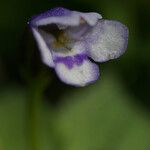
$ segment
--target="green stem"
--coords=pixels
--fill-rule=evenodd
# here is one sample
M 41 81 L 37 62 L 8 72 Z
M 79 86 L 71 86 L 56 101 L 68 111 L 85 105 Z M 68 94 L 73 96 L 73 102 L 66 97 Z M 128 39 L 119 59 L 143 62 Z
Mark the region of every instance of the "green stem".
M 38 132 L 38 128 L 39 122 L 38 124 L 39 118 L 39 114 L 41 110 L 42 99 L 42 95 L 41 97 L 42 93 L 36 88 L 38 87 L 33 87 L 31 95 L 30 104 L 29 110 L 29 114 L 30 122 L 29 120 L 30 126 L 30 130 L 29 130 L 31 137 L 30 136 L 31 140 L 31 146 L 32 150 L 38 150 L 38 144 L 37 146 L 38 140 L 38 134 L 37 136 Z
M 48 83 L 47 80 L 44 80 L 43 82 L 43 77 L 40 76 L 35 79 L 31 81 L 33 82 L 29 85 L 29 95 L 30 97 L 28 103 L 28 126 L 29 132 L 28 139 L 30 144 L 29 145 L 31 150 L 39 150 L 40 148 L 40 136 L 42 134 L 38 132 L 42 131 L 39 129 L 43 127 L 40 126 L 42 121 L 42 116 L 41 118 L 43 111 L 42 113 L 43 107 L 43 92 Z

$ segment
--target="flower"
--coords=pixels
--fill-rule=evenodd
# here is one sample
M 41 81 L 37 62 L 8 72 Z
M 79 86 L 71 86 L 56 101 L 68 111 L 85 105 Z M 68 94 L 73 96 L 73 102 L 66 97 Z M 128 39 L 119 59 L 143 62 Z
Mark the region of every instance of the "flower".
M 97 64 L 93 62 L 104 62 L 113 59 L 117 58 L 122 55 L 125 51 L 127 47 L 128 39 L 128 28 L 120 22 L 111 20 L 102 19 L 102 16 L 99 14 L 94 12 L 84 13 L 76 11 L 73 11 L 60 7 L 51 9 L 41 14 L 32 17 L 29 22 L 29 25 L 37 42 L 40 52 L 43 63 L 44 63 L 50 67 L 55 69 L 56 73 L 61 81 L 71 85 L 78 86 L 84 86 L 97 80 L 99 76 L 99 68 Z

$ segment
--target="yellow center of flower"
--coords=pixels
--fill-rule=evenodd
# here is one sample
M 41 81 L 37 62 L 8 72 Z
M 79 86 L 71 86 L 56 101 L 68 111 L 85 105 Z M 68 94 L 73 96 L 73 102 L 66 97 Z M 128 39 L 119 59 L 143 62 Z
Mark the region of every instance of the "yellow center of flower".
M 59 35 L 57 36 L 55 41 L 54 41 L 52 45 L 53 45 L 54 48 L 59 48 L 63 47 L 67 48 L 67 44 L 70 40 L 69 39 L 64 33 L 63 31 L 60 31 Z

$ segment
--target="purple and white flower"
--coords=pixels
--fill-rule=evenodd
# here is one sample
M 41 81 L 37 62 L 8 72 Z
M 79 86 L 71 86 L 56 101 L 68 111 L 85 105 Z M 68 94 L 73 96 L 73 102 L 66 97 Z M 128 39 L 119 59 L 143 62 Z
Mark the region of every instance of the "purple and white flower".
M 94 12 L 84 13 L 76 11 L 73 11 L 60 7 L 51 9 L 41 14 L 32 17 L 29 22 L 29 25 L 37 42 L 40 52 L 43 63 L 44 63 L 50 67 L 55 69 L 56 73 L 62 82 L 76 86 L 84 86 L 97 80 L 99 76 L 99 66 L 88 58 L 90 58 L 96 62 L 104 62 L 113 59 L 117 58 L 122 55 L 125 51 L 127 47 L 128 39 L 128 28 L 124 25 L 117 21 L 102 19 L 102 16 L 99 14 Z

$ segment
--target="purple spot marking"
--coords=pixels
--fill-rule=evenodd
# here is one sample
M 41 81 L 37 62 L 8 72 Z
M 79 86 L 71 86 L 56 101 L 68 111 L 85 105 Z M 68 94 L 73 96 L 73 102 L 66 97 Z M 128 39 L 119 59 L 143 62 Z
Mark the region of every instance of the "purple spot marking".
M 66 67 L 67 65 L 68 69 L 72 69 L 75 64 L 79 66 L 83 63 L 84 60 L 87 60 L 87 55 L 85 54 L 78 54 L 74 56 L 59 57 L 56 57 L 54 60 L 55 63 L 63 63 Z

